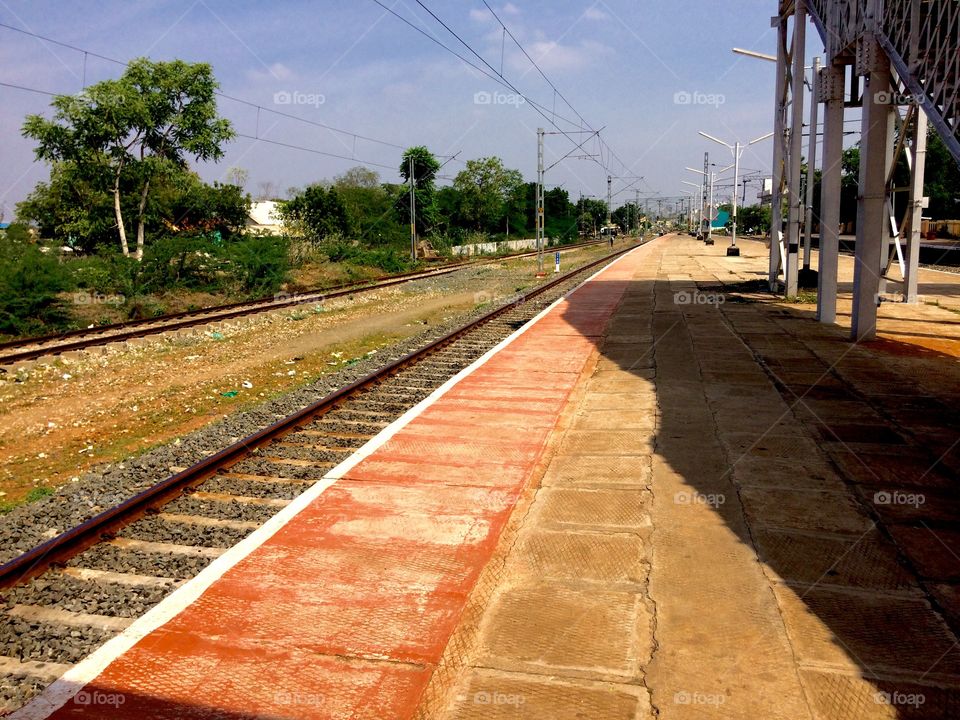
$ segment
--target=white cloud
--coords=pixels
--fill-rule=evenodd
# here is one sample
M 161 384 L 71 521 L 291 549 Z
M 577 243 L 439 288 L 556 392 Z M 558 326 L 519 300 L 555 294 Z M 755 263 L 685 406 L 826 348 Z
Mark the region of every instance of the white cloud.
M 282 63 L 277 62 L 265 67 L 257 67 L 252 69 L 247 72 L 248 79 L 255 82 L 263 80 L 279 80 L 281 81 L 290 79 L 294 77 L 294 73 L 289 67 Z
M 592 41 L 584 41 L 576 45 L 564 45 L 555 41 L 540 40 L 525 44 L 531 56 L 545 72 L 558 71 L 577 70 L 593 64 L 598 57 L 610 54 L 611 50 L 608 46 Z M 518 68 L 526 68 L 530 63 L 521 54 L 517 53 L 512 57 L 512 64 Z
M 609 18 L 608 14 L 599 9 L 596 5 L 591 5 L 583 14 L 583 18 L 590 20 L 606 20 Z
M 469 12 L 470 19 L 475 22 L 487 22 L 494 19 L 491 13 L 486 8 L 480 9 L 476 8 L 472 8 Z
M 502 13 L 510 15 L 520 15 L 520 9 L 511 2 L 507 2 L 502 8 Z

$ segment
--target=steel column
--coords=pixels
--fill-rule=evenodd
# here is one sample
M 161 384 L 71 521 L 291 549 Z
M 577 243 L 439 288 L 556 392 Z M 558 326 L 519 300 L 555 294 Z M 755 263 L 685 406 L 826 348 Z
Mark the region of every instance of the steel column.
M 771 291 L 777 291 L 778 278 L 783 259 L 780 252 L 780 244 L 782 240 L 782 198 L 781 187 L 783 182 L 787 75 L 787 19 L 781 6 L 781 15 L 773 20 L 773 24 L 778 30 L 776 74 L 776 89 L 774 127 L 774 141 L 772 166 L 770 241 L 768 283 Z
M 790 141 L 788 163 L 788 182 L 787 191 L 788 205 L 785 274 L 785 296 L 792 297 L 797 295 L 797 277 L 799 253 L 800 229 L 803 214 L 802 199 L 800 195 L 804 85 L 804 74 L 806 23 L 806 9 L 805 0 L 797 0 L 794 16 L 792 51 L 792 73 Z
M 926 203 L 924 195 L 924 182 L 927 128 L 927 115 L 921 110 L 916 116 L 914 134 L 912 172 L 910 194 L 909 219 L 904 221 L 904 231 L 907 235 L 907 242 L 903 291 L 905 303 L 916 303 L 918 299 L 918 270 L 921 235 L 922 210 Z
M 891 72 L 889 60 L 885 57 L 875 36 L 868 34 L 860 40 L 858 55 L 859 72 L 865 76 L 862 116 L 860 164 L 860 195 L 858 199 L 858 219 L 855 257 L 851 340 L 870 340 L 875 337 L 882 257 L 885 239 L 888 235 L 886 209 L 888 159 L 892 133 L 892 107 L 889 103 L 889 89 L 891 85 Z
M 834 323 L 836 318 L 836 307 L 839 237 L 841 182 L 842 169 L 845 71 L 845 66 L 835 63 L 829 63 L 821 73 L 822 86 L 821 91 L 824 102 L 824 132 L 822 161 L 819 266 L 818 271 L 818 300 L 817 317 L 821 323 Z
M 805 209 L 803 266 L 805 270 L 809 270 L 811 263 L 811 254 L 813 223 L 813 206 L 817 149 L 817 138 L 819 99 L 819 78 L 821 67 L 821 61 L 819 57 L 814 57 L 811 78 L 811 95 L 808 150 L 807 163 Z

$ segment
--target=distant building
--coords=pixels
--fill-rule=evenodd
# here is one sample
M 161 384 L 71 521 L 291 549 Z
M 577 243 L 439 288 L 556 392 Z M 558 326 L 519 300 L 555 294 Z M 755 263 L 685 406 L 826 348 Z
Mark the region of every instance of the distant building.
M 259 231 L 274 234 L 280 234 L 282 231 L 282 221 L 279 215 L 278 210 L 279 203 L 276 201 L 260 201 L 251 203 L 246 224 L 246 231 L 251 232 Z
M 730 219 L 730 213 L 727 211 L 719 210 L 717 213 L 717 217 L 713 220 L 712 225 L 713 228 L 725 228 Z

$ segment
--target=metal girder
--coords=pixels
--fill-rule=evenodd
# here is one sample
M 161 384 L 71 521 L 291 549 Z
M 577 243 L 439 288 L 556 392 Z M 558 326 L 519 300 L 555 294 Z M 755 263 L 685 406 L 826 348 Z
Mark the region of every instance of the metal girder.
M 960 164 L 960 3 L 955 0 L 807 0 L 808 11 L 827 48 L 827 63 L 849 55 L 854 48 L 861 52 L 875 53 L 882 50 L 915 101 L 923 110 L 956 161 Z M 868 35 L 877 42 L 859 42 Z

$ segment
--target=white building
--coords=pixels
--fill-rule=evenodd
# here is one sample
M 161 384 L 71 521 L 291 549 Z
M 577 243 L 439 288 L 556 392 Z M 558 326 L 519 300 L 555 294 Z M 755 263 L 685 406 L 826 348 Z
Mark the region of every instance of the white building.
M 246 224 L 246 230 L 249 232 L 260 231 L 272 234 L 280 234 L 282 231 L 282 221 L 278 212 L 278 207 L 279 203 L 276 201 L 260 201 L 251 203 Z

